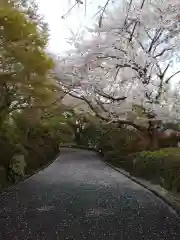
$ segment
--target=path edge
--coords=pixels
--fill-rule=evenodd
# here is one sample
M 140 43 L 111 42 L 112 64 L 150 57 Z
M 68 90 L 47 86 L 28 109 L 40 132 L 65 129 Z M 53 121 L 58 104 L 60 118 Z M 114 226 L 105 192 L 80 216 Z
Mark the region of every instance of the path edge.
M 73 148 L 85 150 L 92 151 L 96 152 L 100 157 L 100 160 L 108 166 L 115 170 L 116 171 L 120 173 L 124 176 L 131 180 L 137 184 L 141 186 L 150 192 L 162 201 L 168 205 L 168 206 L 174 213 L 178 218 L 180 221 L 180 208 L 178 207 L 170 201 L 164 196 L 157 191 L 153 189 L 147 185 L 143 183 L 140 179 L 131 175 L 127 172 L 120 168 L 116 167 L 112 164 L 106 161 L 102 153 L 96 149 L 88 147 L 83 146 L 71 145 L 62 145 L 64 146 L 60 146 L 60 148 Z

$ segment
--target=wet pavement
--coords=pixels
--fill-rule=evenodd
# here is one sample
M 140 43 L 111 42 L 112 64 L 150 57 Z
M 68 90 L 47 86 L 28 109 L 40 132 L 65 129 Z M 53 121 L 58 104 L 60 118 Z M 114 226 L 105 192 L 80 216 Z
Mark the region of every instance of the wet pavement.
M 38 239 L 43 240 L 57 240 L 74 239 L 79 240 L 83 239 L 122 240 L 180 240 L 180 221 L 171 209 L 159 199 L 151 193 L 114 170 L 101 161 L 95 153 L 83 150 L 73 149 L 63 149 L 60 156 L 52 165 L 8 191 L 0 196 L 0 239 L 5 240 L 34 240 Z

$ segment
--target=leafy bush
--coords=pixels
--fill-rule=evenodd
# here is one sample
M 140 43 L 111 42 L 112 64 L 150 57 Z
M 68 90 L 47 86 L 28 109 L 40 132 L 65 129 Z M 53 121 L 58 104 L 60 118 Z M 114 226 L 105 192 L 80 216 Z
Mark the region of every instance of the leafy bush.
M 22 179 L 25 173 L 25 170 L 26 164 L 24 156 L 19 154 L 16 154 L 12 159 L 9 166 L 8 177 L 8 179 L 12 182 L 17 182 L 17 181 Z
M 105 155 L 105 160 L 110 163 L 116 166 L 124 169 L 129 172 L 133 175 L 139 177 L 149 180 L 154 183 L 159 184 L 165 188 L 171 190 L 175 191 L 180 192 L 180 148 L 165 148 L 167 149 L 162 149 L 155 151 L 144 151 L 137 153 L 130 154 L 126 156 L 122 156 L 121 151 L 107 151 Z
M 131 154 L 127 156 L 122 156 L 121 152 L 119 151 L 109 151 L 104 154 L 104 156 L 105 160 L 115 166 L 118 167 L 122 168 L 129 172 L 132 172 L 133 166 L 133 161 L 134 157 L 133 159 L 134 154 Z
M 145 151 L 140 153 L 136 155 L 133 161 L 133 169 L 132 173 L 137 176 L 143 177 L 143 178 L 151 180 L 159 184 L 168 189 L 170 189 L 176 191 L 180 191 L 180 149 L 178 148 L 167 148 L 165 149 L 161 149 L 157 151 L 151 152 Z

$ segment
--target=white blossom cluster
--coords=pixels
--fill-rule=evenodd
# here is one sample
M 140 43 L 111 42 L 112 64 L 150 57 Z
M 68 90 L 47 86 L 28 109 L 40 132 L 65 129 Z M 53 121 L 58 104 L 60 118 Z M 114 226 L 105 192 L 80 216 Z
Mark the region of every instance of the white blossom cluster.
M 68 53 L 64 59 L 57 59 L 55 72 L 58 80 L 65 90 L 71 94 L 83 100 L 98 112 L 98 115 L 102 116 L 110 120 L 127 120 L 129 115 L 134 111 L 134 106 L 140 106 L 143 110 L 142 116 L 146 122 L 149 118 L 157 120 L 176 122 L 180 120 L 180 87 L 179 82 L 173 80 L 178 77 L 179 71 L 174 71 L 174 66 L 179 62 L 180 40 L 180 0 L 168 0 L 120 0 L 118 7 L 116 2 L 116 8 L 105 11 L 101 26 L 97 24 L 92 28 L 88 30 L 91 35 L 88 40 L 81 36 L 78 40 L 74 42 L 74 50 Z

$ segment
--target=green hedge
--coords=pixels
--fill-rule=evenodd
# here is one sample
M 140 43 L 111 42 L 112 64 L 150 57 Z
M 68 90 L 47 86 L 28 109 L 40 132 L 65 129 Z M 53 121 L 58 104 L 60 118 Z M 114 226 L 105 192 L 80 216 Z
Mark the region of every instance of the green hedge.
M 167 148 L 154 151 L 144 151 L 126 156 L 126 157 L 121 155 L 121 152 L 109 151 L 105 154 L 106 161 L 107 161 L 116 166 L 124 169 L 129 172 L 133 175 L 139 177 L 149 180 L 154 183 L 159 184 L 166 189 L 171 190 L 176 192 L 180 192 L 180 148 Z
M 114 150 L 111 151 L 103 152 L 104 157 L 105 161 L 106 161 L 117 167 L 118 167 L 122 168 L 129 172 L 132 172 L 133 168 L 133 163 L 134 155 L 132 154 L 126 155 L 128 156 L 123 156 L 121 152 L 122 151 L 112 151 Z
M 180 192 L 180 149 L 178 148 L 165 148 L 167 149 L 162 149 L 153 152 L 145 151 L 135 155 L 133 162 L 133 166 L 132 173 L 135 175 L 142 177 L 146 179 L 150 179 L 156 183 L 160 184 L 167 189 L 169 189 Z
M 15 183 L 19 181 L 23 178 L 25 174 L 25 170 L 26 164 L 24 155 L 20 154 L 16 154 L 11 160 L 10 165 L 9 163 L 8 176 L 8 180 L 11 182 Z

